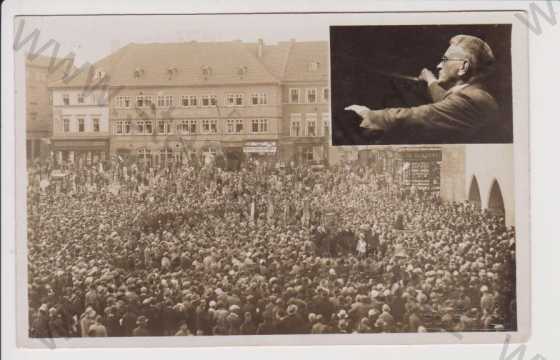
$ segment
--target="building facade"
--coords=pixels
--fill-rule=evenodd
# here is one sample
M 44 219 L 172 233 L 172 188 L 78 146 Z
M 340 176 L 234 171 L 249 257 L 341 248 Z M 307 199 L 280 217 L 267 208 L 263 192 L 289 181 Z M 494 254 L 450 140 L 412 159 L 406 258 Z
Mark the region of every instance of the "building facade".
M 281 147 L 283 151 L 282 159 L 298 162 L 310 162 L 319 163 L 327 160 L 330 141 L 330 96 L 328 80 L 328 44 L 324 42 L 292 42 L 282 83 L 283 105 L 283 122 Z
M 81 165 L 107 160 L 109 152 L 109 117 L 105 91 L 99 90 L 85 93 L 82 89 L 70 88 L 58 88 L 52 92 L 53 110 L 52 135 L 51 142 L 55 157 L 58 162 L 67 161 Z
M 49 152 L 49 144 L 52 133 L 52 97 L 48 86 L 50 81 L 57 80 L 63 76 L 63 72 L 61 67 L 56 67 L 50 70 L 51 60 L 49 57 L 40 56 L 26 57 L 26 159 L 31 160 L 41 156 L 48 156 Z M 57 64 L 62 60 L 54 58 L 54 63 Z
M 77 154 L 88 159 L 104 159 L 113 154 L 139 160 L 151 166 L 158 166 L 185 161 L 195 153 L 210 157 L 223 156 L 226 161 L 237 162 L 252 157 L 271 159 L 276 161 L 321 162 L 327 158 L 330 129 L 327 61 L 328 47 L 326 42 L 281 42 L 270 46 L 259 40 L 255 43 L 245 43 L 240 41 L 130 44 L 114 52 L 68 82 L 50 84 L 53 91 L 53 145 L 58 159 L 72 159 Z M 96 91 L 83 91 L 92 87 Z

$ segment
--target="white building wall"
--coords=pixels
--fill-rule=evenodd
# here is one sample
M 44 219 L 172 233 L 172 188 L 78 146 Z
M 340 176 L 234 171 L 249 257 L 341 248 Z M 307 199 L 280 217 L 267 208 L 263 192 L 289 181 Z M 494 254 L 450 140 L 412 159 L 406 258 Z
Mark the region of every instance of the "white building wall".
M 93 91 L 85 96 L 83 103 L 78 103 L 78 95 L 82 91 L 71 89 L 53 89 L 53 136 L 59 138 L 68 136 L 69 137 L 99 135 L 108 135 L 109 131 L 109 109 L 105 101 L 105 93 L 99 90 Z M 83 118 L 85 127 L 84 132 L 78 132 L 78 119 Z M 93 131 L 93 119 L 98 118 L 100 128 L 98 133 Z M 64 132 L 64 119 L 69 119 L 70 123 L 70 127 L 68 132 Z M 69 96 L 69 105 L 64 104 L 63 98 L 65 94 Z

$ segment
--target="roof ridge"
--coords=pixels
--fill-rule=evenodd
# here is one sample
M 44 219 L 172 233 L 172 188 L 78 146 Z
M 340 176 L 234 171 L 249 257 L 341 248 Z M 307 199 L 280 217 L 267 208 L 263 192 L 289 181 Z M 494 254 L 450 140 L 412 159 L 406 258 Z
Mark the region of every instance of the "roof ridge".
M 284 80 L 286 76 L 287 69 L 290 55 L 292 51 L 295 41 L 289 41 L 288 43 L 289 45 L 287 50 L 286 53 L 283 65 L 282 74 L 282 79 Z
M 273 74 L 259 57 L 254 55 L 253 53 L 248 50 L 247 46 L 244 46 L 249 43 L 240 43 L 242 49 L 243 47 L 243 51 L 256 60 L 266 72 L 269 75 L 274 79 L 279 82 L 282 80 Z M 257 42 L 257 46 L 259 46 L 258 44 Z

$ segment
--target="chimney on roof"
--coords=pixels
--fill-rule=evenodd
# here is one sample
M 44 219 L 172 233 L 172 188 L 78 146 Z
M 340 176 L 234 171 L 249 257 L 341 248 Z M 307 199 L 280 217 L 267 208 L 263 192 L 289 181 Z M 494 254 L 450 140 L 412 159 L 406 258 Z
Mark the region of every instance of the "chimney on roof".
M 259 38 L 257 41 L 257 56 L 258 58 L 262 58 L 263 54 L 264 42 L 262 38 Z

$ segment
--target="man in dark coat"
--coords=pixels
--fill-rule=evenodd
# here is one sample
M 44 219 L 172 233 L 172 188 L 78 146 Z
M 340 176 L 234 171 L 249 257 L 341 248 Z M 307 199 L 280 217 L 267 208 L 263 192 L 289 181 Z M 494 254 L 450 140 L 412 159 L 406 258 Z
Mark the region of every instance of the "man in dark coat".
M 363 120 L 360 126 L 374 130 L 384 130 L 387 137 L 392 132 L 411 134 L 412 143 L 468 143 L 479 142 L 484 130 L 494 126 L 498 112 L 498 105 L 495 99 L 487 90 L 482 81 L 493 72 L 495 60 L 492 50 L 487 43 L 477 37 L 465 35 L 456 35 L 450 41 L 450 46 L 438 64 L 439 78 L 426 68 L 422 70 L 419 79 L 426 82 L 433 103 L 409 108 L 391 108 L 379 110 L 373 110 L 361 105 L 352 105 L 345 108 L 357 113 Z

